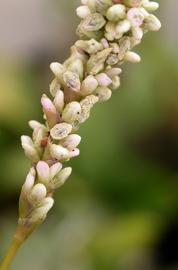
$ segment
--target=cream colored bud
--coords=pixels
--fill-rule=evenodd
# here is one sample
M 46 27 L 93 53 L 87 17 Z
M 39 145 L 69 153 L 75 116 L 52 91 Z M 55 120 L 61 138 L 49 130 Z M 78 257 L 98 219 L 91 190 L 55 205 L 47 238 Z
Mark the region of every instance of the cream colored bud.
M 29 197 L 30 202 L 34 204 L 38 204 L 46 197 L 47 193 L 46 187 L 43 184 L 39 183 L 35 185 L 32 189 L 30 193 L 28 199 Z
M 159 3 L 153 1 L 149 2 L 151 1 L 143 1 L 143 7 L 148 11 L 152 11 L 150 12 L 155 11 L 159 8 Z
M 116 32 L 119 33 L 127 33 L 131 28 L 131 24 L 129 20 L 125 19 L 125 20 L 119 22 L 116 26 Z
M 56 78 L 51 82 L 50 87 L 50 92 L 53 97 L 55 97 L 55 96 L 57 92 L 57 91 L 61 90 L 61 84 L 59 82 L 58 78 Z
M 141 40 L 143 37 L 143 31 L 141 27 L 133 27 L 132 30 L 132 32 L 134 39 L 139 40 Z
M 69 71 L 65 72 L 63 75 L 63 79 L 67 87 L 71 90 L 78 92 L 80 91 L 80 87 L 81 83 L 80 82 L 79 75 L 76 73 Z
M 42 128 L 46 129 L 45 125 L 44 125 L 39 122 L 35 120 L 31 120 L 30 122 L 29 120 L 29 125 L 33 130 L 37 128 Z
M 51 189 L 55 190 L 56 189 L 57 189 L 63 185 L 69 177 L 70 176 L 72 172 L 72 168 L 68 167 L 65 168 L 59 172 L 57 176 L 53 179 L 54 180 L 50 182 L 50 185 Z
M 122 70 L 119 68 L 108 68 L 110 69 L 106 69 L 105 72 L 110 78 L 112 78 L 122 73 Z
M 63 121 L 67 122 L 68 123 L 72 123 L 77 120 L 79 115 L 80 115 L 81 111 L 81 107 L 79 102 L 74 101 L 69 103 L 65 106 L 65 107 L 63 111 L 62 116 Z
M 141 26 L 143 23 L 145 18 L 143 12 L 138 8 L 131 8 L 127 13 L 127 18 L 130 22 L 133 27 Z
M 119 44 L 120 50 L 118 55 L 119 61 L 122 61 L 124 57 L 126 52 L 130 50 L 131 46 L 131 42 L 129 37 L 122 37 L 124 38 L 120 39 Z
M 137 7 L 141 6 L 143 0 L 122 0 L 123 4 L 124 4 L 129 7 Z
M 54 199 L 50 197 L 45 197 L 47 198 L 44 198 L 40 204 L 40 206 L 36 208 L 35 209 L 31 214 L 31 216 L 30 216 L 28 221 L 29 225 L 30 223 L 35 224 L 35 223 L 37 224 L 41 224 L 45 219 L 47 215 L 47 214 L 52 207 L 54 203 Z
M 106 15 L 106 13 L 109 7 L 112 6 L 112 0 L 95 0 L 91 1 L 93 0 L 88 0 L 89 3 L 88 4 L 90 7 L 90 3 L 93 2 L 94 2 L 94 7 L 96 11 L 104 15 Z
M 81 59 L 74 59 L 67 68 L 69 72 L 70 71 L 74 73 L 79 75 L 80 80 L 84 79 L 83 78 L 84 71 L 83 62 Z
M 23 186 L 23 191 L 27 193 L 29 193 L 29 192 L 32 188 L 33 187 L 35 182 L 36 172 L 34 168 L 35 167 L 32 167 L 29 172 L 26 178 L 25 182 Z
M 65 148 L 60 145 L 52 144 L 50 147 L 50 151 L 52 158 L 57 159 L 55 160 L 61 161 L 69 159 L 69 151 Z
M 99 86 L 104 86 L 105 87 L 109 86 L 112 82 L 113 81 L 109 78 L 111 77 L 106 76 L 108 75 L 104 73 L 99 73 L 101 74 L 96 75 L 96 78 L 98 82 Z
M 45 126 L 43 127 L 44 126 L 37 128 L 34 129 L 33 134 L 33 139 L 35 148 L 37 149 L 40 154 L 41 154 L 42 149 L 43 150 L 41 146 L 41 142 L 43 139 L 48 137 L 48 133 L 46 128 Z
M 112 92 L 109 88 L 105 87 L 98 87 L 96 90 L 96 95 L 98 96 L 99 100 L 99 102 L 104 102 L 110 99 L 112 94 Z
M 73 158 L 79 156 L 80 154 L 80 150 L 77 148 L 73 149 L 73 150 L 69 152 L 69 158 Z
M 62 164 L 59 162 L 58 162 L 54 164 L 50 167 L 50 177 L 49 177 L 51 181 L 59 172 L 60 172 L 62 168 Z
M 89 15 L 82 21 L 81 26 L 84 31 L 97 31 L 101 29 L 105 25 L 106 21 L 102 15 L 98 13 L 93 13 Z
M 88 6 L 81 6 L 76 9 L 77 16 L 83 19 L 85 19 L 89 14 L 90 16 L 91 12 Z
M 103 48 L 102 44 L 95 40 L 95 39 L 92 39 L 88 40 L 79 40 L 74 44 L 78 47 L 76 48 L 79 48 L 90 54 L 96 53 L 101 50 L 103 49 Z
M 39 161 L 40 158 L 39 157 L 37 150 L 36 150 L 33 142 L 31 138 L 27 136 L 21 136 L 21 143 L 24 150 L 25 154 L 27 157 L 28 158 L 33 162 L 35 162 Z
M 119 88 L 121 83 L 120 81 L 120 77 L 118 76 L 116 76 L 112 78 L 112 85 L 109 87 L 113 90 L 115 90 Z
M 39 161 L 36 166 L 37 174 L 38 174 L 38 178 L 39 182 L 46 184 L 48 182 L 50 173 L 49 165 L 44 161 Z
M 44 94 L 41 99 L 41 103 L 43 108 L 43 111 L 46 117 L 49 127 L 50 128 L 51 128 L 56 124 L 57 120 L 57 112 L 55 107 L 52 101 Z
M 137 53 L 129 51 L 125 54 L 124 60 L 127 61 L 134 63 L 139 63 L 141 60 L 141 58 Z
M 108 20 L 113 21 L 117 21 L 121 19 L 124 19 L 126 16 L 126 9 L 124 5 L 120 4 L 116 4 L 114 5 L 108 9 L 106 16 Z
M 98 83 L 95 77 L 91 75 L 89 75 L 89 77 L 88 75 L 82 83 L 81 86 L 81 94 L 85 96 L 90 94 L 97 88 L 98 84 Z
M 70 151 L 71 151 L 77 147 L 80 143 L 81 141 L 81 137 L 79 135 L 75 134 L 71 134 L 69 135 L 64 139 L 60 141 L 60 144 L 64 147 L 68 149 Z
M 61 79 L 62 75 L 65 70 L 63 66 L 62 64 L 61 66 L 61 64 L 57 62 L 54 62 L 50 64 L 50 68 L 51 70 L 54 74 L 54 75 L 60 79 Z
M 56 93 L 54 100 L 54 104 L 58 112 L 61 113 L 64 107 L 64 94 L 62 90 L 58 90 Z
M 72 126 L 70 124 L 66 123 L 60 123 L 56 125 L 51 129 L 50 134 L 53 139 L 58 140 L 64 139 L 64 138 L 68 136 L 69 132 L 70 134 L 72 130 Z
M 149 16 L 145 18 L 145 25 L 146 29 L 148 29 L 150 31 L 158 31 L 161 27 L 161 23 L 157 17 L 152 14 L 149 15 Z

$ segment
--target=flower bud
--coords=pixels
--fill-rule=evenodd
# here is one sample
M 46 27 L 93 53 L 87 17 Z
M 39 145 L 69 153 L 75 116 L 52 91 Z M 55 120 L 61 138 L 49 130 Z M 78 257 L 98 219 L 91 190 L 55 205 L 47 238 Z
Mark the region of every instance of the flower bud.
M 81 112 L 81 107 L 79 102 L 74 101 L 69 103 L 65 106 L 65 107 L 63 111 L 62 116 L 63 121 L 67 122 L 68 123 L 72 123 L 77 120 L 77 119 Z
M 98 96 L 99 100 L 99 102 L 104 102 L 110 99 L 112 94 L 112 92 L 109 88 L 105 87 L 98 87 L 96 90 L 96 95 Z
M 145 28 L 150 31 L 158 31 L 161 27 L 161 23 L 157 17 L 152 14 L 149 15 L 149 16 L 145 18 Z
M 60 145 L 52 144 L 50 147 L 50 151 L 52 158 L 57 159 L 59 161 L 61 161 L 69 159 L 69 151 L 65 148 Z
M 62 164 L 59 162 L 56 163 L 50 167 L 50 177 L 49 177 L 51 181 L 58 173 L 59 173 L 62 168 Z
M 29 193 L 29 192 L 32 188 L 33 187 L 35 182 L 36 172 L 34 168 L 35 167 L 32 167 L 29 172 L 26 178 L 25 182 L 23 186 L 23 192 L 28 193 Z
M 93 54 L 98 52 L 99 51 L 103 49 L 103 48 L 102 44 L 95 40 L 95 39 L 92 39 L 88 40 L 79 40 L 74 44 L 78 47 L 76 48 L 79 48 L 83 50 L 89 54 Z
M 49 178 L 50 171 L 49 166 L 46 162 L 42 161 L 39 161 L 36 166 L 37 174 L 38 174 L 38 178 L 39 182 L 46 184 L 48 182 Z
M 142 4 L 142 0 L 122 0 L 123 4 L 124 4 L 129 7 L 138 7 Z
M 46 196 L 47 192 L 46 188 L 43 184 L 39 183 L 37 184 L 32 188 L 31 193 L 30 192 L 28 199 L 29 197 L 30 202 L 34 204 L 35 205 L 40 203 Z
M 85 96 L 90 94 L 97 88 L 98 84 L 98 83 L 94 76 L 90 75 L 89 76 L 88 75 L 82 83 L 81 86 L 81 94 Z
M 108 9 L 106 16 L 108 20 L 113 21 L 117 21 L 125 18 L 126 14 L 126 9 L 124 5 L 120 4 L 115 4 L 117 5 L 114 5 Z
M 84 31 L 96 31 L 100 30 L 104 26 L 106 22 L 103 16 L 99 13 L 93 13 L 89 15 L 81 22 L 81 26 Z
M 62 78 L 62 74 L 63 74 L 65 70 L 63 66 L 62 64 L 61 66 L 61 64 L 57 62 L 54 62 L 50 64 L 51 71 L 52 71 L 57 78 L 61 79 Z
M 69 72 L 70 71 L 74 73 L 79 75 L 80 80 L 84 79 L 83 78 L 84 71 L 83 62 L 81 59 L 76 59 L 76 57 L 73 61 L 72 60 L 70 64 L 67 68 Z
M 112 4 L 112 0 L 88 0 L 87 3 L 89 7 L 92 11 L 96 11 L 104 15 L 106 15 L 106 13 L 108 9 Z
M 58 112 L 61 113 L 64 107 L 64 94 L 62 90 L 58 90 L 56 93 L 54 100 L 54 104 Z
M 127 61 L 134 63 L 139 63 L 141 60 L 141 58 L 137 53 L 129 51 L 125 54 L 124 60 Z
M 104 86 L 105 87 L 109 86 L 112 82 L 112 81 L 105 73 L 101 73 L 97 75 L 96 74 L 96 78 L 98 82 L 99 86 Z
M 71 90 L 78 92 L 80 91 L 80 82 L 79 75 L 76 73 L 69 71 L 65 72 L 63 75 L 63 79 L 67 87 Z
M 70 124 L 66 123 L 60 123 L 56 125 L 51 129 L 50 134 L 53 139 L 58 140 L 65 139 L 63 138 L 67 137 L 68 134 L 71 133 L 72 129 L 72 126 Z
M 50 92 L 53 97 L 55 97 L 56 93 L 61 90 L 61 84 L 59 82 L 58 78 L 56 78 L 51 82 L 50 87 Z
M 73 150 L 69 152 L 69 158 L 73 158 L 79 156 L 80 154 L 80 150 L 77 148 L 73 149 Z
M 75 134 L 71 134 L 69 135 L 64 139 L 60 141 L 60 144 L 64 147 L 68 149 L 70 151 L 71 151 L 77 147 L 80 143 L 81 141 L 81 137 L 79 135 Z
M 110 78 L 112 78 L 120 74 L 121 74 L 122 70 L 119 68 L 108 68 L 110 69 L 106 69 L 105 72 Z
M 119 62 L 119 58 L 117 54 L 110 54 L 106 62 L 108 65 L 113 66 L 117 64 Z
M 107 40 L 111 41 L 115 39 L 117 33 L 116 32 L 116 23 L 110 21 L 108 22 L 107 23 L 105 27 L 105 32 L 106 30 L 105 36 Z
M 143 7 L 148 11 L 152 11 L 150 12 L 155 11 L 159 8 L 159 3 L 153 1 L 149 2 L 151 1 L 144 1 L 143 3 Z
M 124 37 L 120 40 L 119 44 L 120 50 L 118 56 L 119 60 L 122 61 L 124 57 L 126 52 L 130 50 L 131 46 L 131 42 L 129 38 L 130 37 Z
M 44 125 L 39 122 L 35 120 L 31 120 L 30 122 L 29 120 L 29 125 L 33 130 L 37 128 L 42 128 L 46 129 L 45 125 Z
M 69 177 L 70 176 L 72 172 L 72 168 L 68 167 L 66 168 L 65 168 L 59 172 L 55 178 L 50 182 L 50 188 L 53 190 L 57 189 L 63 185 Z
M 131 24 L 129 20 L 125 19 L 125 20 L 119 22 L 116 26 L 116 32 L 118 33 L 122 33 L 122 34 L 126 33 L 130 30 L 131 26 Z
M 91 14 L 90 10 L 88 6 L 81 6 L 77 8 L 76 11 L 76 12 L 78 16 L 79 17 L 83 19 L 84 19 L 89 15 Z
M 56 124 L 57 120 L 57 112 L 55 107 L 52 101 L 44 94 L 41 99 L 41 103 L 43 108 L 43 111 L 46 117 L 49 127 L 50 128 L 51 128 Z
M 35 224 L 35 223 L 38 224 L 42 223 L 45 219 L 47 215 L 47 214 L 52 207 L 54 203 L 54 199 L 50 197 L 45 197 L 47 198 L 44 198 L 40 204 L 40 206 L 36 208 L 35 209 L 31 214 L 28 221 L 29 225 L 30 223 Z
M 127 18 L 130 22 L 133 27 L 141 26 L 143 23 L 145 18 L 143 12 L 141 12 L 141 10 L 137 8 L 131 8 L 127 13 Z
M 133 27 L 132 30 L 132 32 L 134 39 L 138 40 L 138 41 L 142 39 L 143 35 L 143 31 L 141 27 Z
M 111 90 L 115 90 L 119 88 L 121 83 L 120 81 L 120 77 L 118 76 L 114 76 L 112 79 L 112 85 L 110 86 Z
M 39 161 L 39 156 L 36 149 L 35 150 L 34 144 L 31 138 L 27 136 L 21 136 L 21 143 L 24 150 L 25 154 L 27 157 L 28 158 L 33 162 L 35 163 L 35 162 Z

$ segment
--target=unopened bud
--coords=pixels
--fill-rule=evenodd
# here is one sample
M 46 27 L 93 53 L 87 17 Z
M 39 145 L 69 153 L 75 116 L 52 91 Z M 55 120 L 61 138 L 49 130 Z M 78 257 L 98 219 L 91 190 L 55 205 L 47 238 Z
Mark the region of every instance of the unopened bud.
M 132 32 L 134 39 L 140 41 L 142 39 L 143 35 L 143 31 L 141 27 L 133 27 L 132 30 Z
M 81 6 L 77 8 L 76 11 L 77 15 L 81 18 L 84 19 L 91 13 L 89 7 L 87 6 Z
M 69 158 L 73 158 L 79 156 L 80 154 L 80 150 L 77 148 L 73 149 L 73 150 L 69 152 Z
M 36 208 L 35 209 L 31 214 L 31 216 L 29 218 L 29 223 L 36 224 L 34 223 L 38 224 L 42 223 L 45 219 L 47 215 L 47 214 L 52 207 L 54 203 L 54 199 L 50 197 L 45 197 L 47 198 L 44 198 L 40 204 L 40 206 Z
M 65 148 L 60 145 L 52 144 L 50 147 L 50 151 L 52 158 L 57 159 L 55 160 L 61 161 L 69 159 L 69 151 Z
M 54 62 L 50 64 L 50 67 L 52 71 L 57 78 L 61 79 L 62 75 L 63 74 L 65 70 L 63 66 L 62 64 L 61 66 L 61 64 L 57 62 Z
M 65 72 L 63 75 L 63 79 L 67 87 L 71 90 L 78 92 L 80 91 L 80 82 L 79 75 L 76 73 L 69 71 Z
M 35 182 L 36 172 L 34 168 L 32 167 L 29 172 L 26 178 L 25 182 L 23 186 L 23 190 L 25 193 L 29 193 L 29 192 L 32 188 L 33 187 Z
M 51 82 L 50 87 L 50 92 L 53 97 L 55 97 L 56 93 L 61 90 L 61 84 L 59 82 L 58 78 L 56 78 Z
M 124 60 L 127 61 L 134 63 L 139 63 L 141 60 L 141 58 L 137 53 L 129 51 L 125 54 Z
M 145 26 L 147 30 L 152 31 L 158 31 L 161 27 L 161 23 L 157 17 L 152 14 L 149 15 L 149 16 L 145 18 Z
M 60 142 L 61 145 L 66 148 L 70 151 L 71 151 L 77 147 L 80 143 L 81 141 L 81 137 L 79 135 L 75 134 L 71 134 L 69 135 L 64 139 L 61 141 Z
M 110 78 L 112 78 L 120 74 L 121 74 L 122 70 L 119 68 L 108 68 L 110 69 L 106 69 L 105 72 Z
M 82 27 L 84 31 L 97 31 L 99 30 L 104 26 L 106 22 L 104 18 L 101 14 L 97 13 L 93 13 L 89 15 L 83 20 L 82 24 L 81 22 L 81 27 Z
M 105 87 L 109 86 L 112 82 L 112 80 L 110 79 L 111 78 L 106 75 L 108 74 L 102 73 L 99 74 L 98 75 L 97 73 L 96 78 L 98 82 L 99 86 L 104 86 Z
M 58 90 L 56 93 L 54 100 L 54 104 L 58 112 L 61 113 L 64 107 L 64 94 L 62 90 Z
M 105 87 L 98 87 L 96 90 L 96 95 L 98 96 L 99 100 L 99 102 L 104 102 L 110 99 L 112 94 L 112 92 L 109 88 Z
M 51 189 L 55 190 L 56 189 L 57 189 L 63 185 L 69 177 L 70 176 L 72 172 L 72 168 L 68 167 L 66 168 L 65 168 L 58 173 L 60 174 L 56 174 L 58 175 L 53 179 L 54 180 L 50 182 L 50 185 Z
M 38 176 L 39 182 L 46 184 L 48 182 L 49 178 L 50 171 L 49 166 L 46 162 L 42 161 L 39 161 L 36 166 L 36 168 Z
M 120 81 L 120 77 L 118 76 L 114 76 L 112 79 L 112 85 L 109 87 L 113 90 L 115 90 L 119 88 L 121 83 Z
M 67 122 L 68 123 L 72 123 L 77 120 L 77 119 L 81 112 L 81 107 L 79 102 L 74 101 L 69 103 L 65 106 L 65 107 L 63 111 L 62 116 L 63 121 Z
M 124 19 L 126 15 L 126 9 L 124 5 L 120 4 L 115 4 L 117 5 L 114 5 L 108 9 L 106 16 L 108 20 L 113 21 L 117 21 L 121 19 Z
M 137 8 L 131 8 L 127 13 L 127 18 L 130 22 L 133 27 L 141 26 L 143 23 L 145 18 L 143 12 L 141 12 L 141 10 Z
M 49 126 L 51 128 L 56 124 L 57 120 L 57 112 L 55 107 L 52 101 L 45 95 L 43 95 L 41 99 L 41 102 L 43 109 L 45 115 Z
M 39 183 L 35 185 L 32 189 L 30 195 L 29 193 L 29 198 L 30 202 L 32 202 L 34 204 L 39 204 L 46 196 L 47 192 L 46 188 L 43 184 Z
M 123 33 L 123 34 L 128 32 L 130 30 L 131 26 L 131 24 L 129 20 L 126 19 L 120 22 L 116 25 L 116 32 L 119 33 Z
M 82 83 L 81 86 L 81 94 L 85 96 L 85 95 L 89 95 L 90 94 L 97 88 L 98 84 L 98 83 L 94 76 L 90 75 L 89 76 L 88 75 Z
M 35 148 L 34 144 L 31 138 L 27 136 L 21 136 L 21 143 L 24 150 L 25 154 L 27 157 L 28 158 L 33 162 L 35 162 L 39 161 L 39 156 L 36 149 Z
M 143 3 L 143 7 L 148 11 L 152 11 L 150 12 L 155 11 L 159 8 L 159 3 L 153 1 L 149 2 L 151 1 L 144 1 Z
M 59 162 L 58 162 L 54 164 L 50 167 L 50 177 L 49 177 L 51 181 L 58 173 L 59 173 L 62 168 L 62 164 Z
M 124 4 L 129 7 L 138 7 L 142 4 L 142 0 L 122 0 L 123 4 Z
M 53 139 L 58 140 L 64 139 L 64 138 L 68 136 L 69 132 L 70 134 L 72 130 L 72 126 L 70 124 L 66 123 L 60 123 L 56 125 L 51 129 L 50 134 Z

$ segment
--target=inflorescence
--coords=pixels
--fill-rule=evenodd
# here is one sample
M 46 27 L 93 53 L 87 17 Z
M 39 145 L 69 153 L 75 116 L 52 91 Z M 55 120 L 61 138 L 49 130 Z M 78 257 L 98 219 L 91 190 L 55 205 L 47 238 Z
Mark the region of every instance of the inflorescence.
M 69 167 L 63 168 L 63 163 L 80 154 L 78 147 L 82 138 L 76 132 L 82 123 L 83 123 L 89 118 L 92 107 L 99 102 L 104 102 L 110 99 L 114 90 L 119 88 L 120 84 L 121 65 L 126 61 L 135 63 L 140 62 L 141 58 L 138 54 L 132 51 L 133 47 L 141 43 L 143 35 L 149 31 L 156 31 L 160 29 L 161 23 L 154 15 L 149 13 L 158 9 L 159 4 L 148 0 L 81 0 L 82 5 L 77 8 L 77 15 L 82 19 L 77 29 L 77 33 L 80 39 L 71 47 L 71 56 L 62 64 L 56 62 L 52 63 L 50 67 L 55 77 L 50 86 L 50 91 L 52 98 L 50 98 L 44 94 L 41 99 L 41 102 L 44 114 L 45 124 L 42 124 L 36 121 L 30 121 L 29 124 L 33 131 L 32 137 L 24 136 L 21 137 L 22 145 L 26 155 L 31 161 L 33 165 L 28 174 L 21 192 L 19 207 L 19 226 L 26 229 L 28 235 L 45 219 L 47 214 L 54 202 L 53 195 L 56 190 L 63 185 L 70 175 L 73 170 Z

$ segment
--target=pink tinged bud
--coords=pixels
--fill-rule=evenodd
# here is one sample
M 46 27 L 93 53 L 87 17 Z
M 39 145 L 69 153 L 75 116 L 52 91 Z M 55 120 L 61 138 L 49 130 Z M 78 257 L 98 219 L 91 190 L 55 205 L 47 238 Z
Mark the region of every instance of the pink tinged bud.
M 61 123 L 56 125 L 51 129 L 50 133 L 51 137 L 56 140 L 60 140 L 63 139 L 69 135 L 67 134 L 70 134 L 72 130 L 72 125 L 65 123 Z
M 36 172 L 34 168 L 32 167 L 29 172 L 26 178 L 25 182 L 23 186 L 23 190 L 25 193 L 29 193 L 29 192 L 32 188 L 33 187 L 35 182 Z
M 80 150 L 77 148 L 73 149 L 69 154 L 69 158 L 73 158 L 79 156 L 80 154 Z
M 124 60 L 127 61 L 134 63 L 139 63 L 141 60 L 141 58 L 137 53 L 129 51 L 125 54 Z
M 128 11 L 127 16 L 127 18 L 130 22 L 133 27 L 141 26 L 143 23 L 145 18 L 143 13 L 137 8 L 132 8 Z
M 112 81 L 105 73 L 101 73 L 97 75 L 96 74 L 96 78 L 98 82 L 99 86 L 104 86 L 105 87 L 109 86 L 112 82 Z
M 47 183 L 49 179 L 50 171 L 49 167 L 47 163 L 43 161 L 39 161 L 36 166 L 36 168 L 38 176 L 39 182 L 41 182 L 45 184 Z
M 80 143 L 81 141 L 81 137 L 79 135 L 75 134 L 71 134 L 61 141 L 60 142 L 61 145 L 66 148 L 70 151 L 71 151 L 77 147 Z
M 29 196 L 29 199 L 31 203 L 36 204 L 40 203 L 46 196 L 47 195 L 47 191 L 45 186 L 43 184 L 39 183 L 37 184 L 33 187 Z
M 58 112 L 61 113 L 64 107 L 64 95 L 63 91 L 59 90 L 58 90 L 54 99 L 54 104 Z
M 57 120 L 57 112 L 55 107 L 52 101 L 45 95 L 43 95 L 41 99 L 41 102 L 43 109 L 45 115 L 49 126 L 49 128 L 51 128 L 56 124 Z
M 90 10 L 88 6 L 81 6 L 77 8 L 76 11 L 77 15 L 81 18 L 84 19 L 85 18 L 90 14 L 91 14 Z
M 62 164 L 58 162 L 56 163 L 50 167 L 50 180 L 51 180 L 60 172 L 62 168 Z
M 69 158 L 69 151 L 65 148 L 60 145 L 52 144 L 50 147 L 50 151 L 52 158 L 53 158 L 59 161 L 68 160 Z

